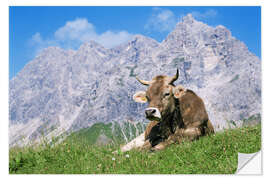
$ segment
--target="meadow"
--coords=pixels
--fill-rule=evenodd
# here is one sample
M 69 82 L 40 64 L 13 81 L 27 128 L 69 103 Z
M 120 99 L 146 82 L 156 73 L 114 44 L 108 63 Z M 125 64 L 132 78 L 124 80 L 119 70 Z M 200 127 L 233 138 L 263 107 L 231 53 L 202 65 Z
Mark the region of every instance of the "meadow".
M 48 143 L 44 142 L 37 146 L 16 147 L 10 148 L 9 155 L 9 173 L 12 174 L 232 174 L 236 172 L 237 168 L 237 153 L 253 153 L 261 150 L 261 124 L 250 126 L 240 128 L 225 130 L 209 136 L 206 136 L 192 142 L 186 141 L 180 144 L 173 145 L 162 151 L 154 152 L 133 150 L 125 153 L 120 153 L 119 149 L 120 145 L 116 143 L 108 145 L 96 145 L 72 136 L 60 143 L 56 144 Z M 114 150 L 118 150 L 118 154 L 113 154 Z

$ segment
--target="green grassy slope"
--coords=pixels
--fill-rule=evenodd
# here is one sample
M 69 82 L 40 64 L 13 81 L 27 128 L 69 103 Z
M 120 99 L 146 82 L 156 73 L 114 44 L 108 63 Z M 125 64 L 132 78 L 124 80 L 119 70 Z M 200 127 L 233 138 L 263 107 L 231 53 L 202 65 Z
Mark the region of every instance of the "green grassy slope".
M 66 140 L 66 141 L 73 140 L 71 141 L 77 140 L 79 144 L 80 143 L 95 144 L 118 144 L 127 142 L 133 139 L 143 132 L 146 126 L 146 124 L 140 123 L 140 122 L 132 124 L 133 123 L 125 122 L 120 124 L 116 122 L 112 122 L 114 123 L 103 124 L 105 123 L 97 123 L 88 128 L 82 129 L 79 131 L 72 133 Z M 106 142 L 102 142 L 103 139 L 98 138 L 102 135 L 107 137 L 106 138 Z
M 9 172 L 12 174 L 191 174 L 227 174 L 235 173 L 237 166 L 237 152 L 248 153 L 253 153 L 261 150 L 261 125 L 253 126 L 240 128 L 217 133 L 214 135 L 203 137 L 198 140 L 191 142 L 184 142 L 179 145 L 173 145 L 162 151 L 152 153 L 144 151 L 143 152 L 135 150 L 128 152 L 115 155 L 111 153 L 120 147 L 117 145 L 98 146 L 84 140 L 80 141 L 79 136 L 73 138 L 69 138 L 65 141 L 59 144 L 52 146 L 46 143 L 37 147 L 11 148 L 9 156 Z M 89 136 L 89 141 L 92 139 Z

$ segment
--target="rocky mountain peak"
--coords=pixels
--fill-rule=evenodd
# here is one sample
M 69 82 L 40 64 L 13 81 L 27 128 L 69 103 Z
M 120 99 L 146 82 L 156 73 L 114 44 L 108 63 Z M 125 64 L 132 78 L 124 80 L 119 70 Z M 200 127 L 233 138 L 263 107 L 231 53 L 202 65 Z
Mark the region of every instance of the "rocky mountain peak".
M 221 39 L 230 39 L 231 37 L 231 32 L 225 27 L 221 25 L 217 25 L 219 26 L 215 27 L 215 32 L 216 36 L 221 37 Z
M 231 32 L 223 26 L 212 27 L 194 19 L 190 13 L 177 24 L 175 28 L 162 43 L 141 35 L 135 35 L 131 41 L 111 49 L 107 49 L 97 43 L 92 41 L 84 43 L 77 51 L 69 51 L 54 47 L 46 48 L 33 60 L 10 82 L 9 99 L 9 110 L 10 132 L 9 136 L 11 145 L 17 143 L 21 144 L 36 140 L 44 135 L 48 137 L 60 135 L 65 132 L 75 131 L 99 122 L 107 123 L 114 122 L 124 122 L 128 119 L 135 121 L 146 122 L 143 113 L 147 106 L 133 102 L 132 97 L 136 91 L 144 89 L 135 79 L 136 74 L 143 79 L 150 79 L 159 74 L 173 75 L 179 68 L 179 77 L 176 83 L 191 89 L 203 99 L 210 119 L 217 131 L 226 128 L 240 126 L 246 122 L 251 117 L 258 117 L 261 112 L 261 62 L 257 57 L 250 53 L 243 43 L 231 36 Z
M 50 54 L 53 55 L 51 54 L 56 54 L 65 52 L 65 50 L 59 47 L 54 46 L 50 46 L 50 47 L 45 48 L 37 55 L 40 56 L 48 56 L 46 55 Z
M 81 45 L 78 50 L 78 52 L 87 52 L 99 50 L 97 51 L 105 51 L 109 50 L 107 49 L 100 44 L 96 42 L 91 40 L 91 41 L 86 42 Z
M 196 21 L 190 12 L 189 14 L 188 14 L 182 18 L 182 22 L 186 24 L 192 24 Z
M 134 36 L 134 38 L 127 44 L 130 46 L 138 48 L 142 48 L 146 46 L 155 47 L 159 45 L 159 43 L 155 40 L 151 38 L 141 35 L 138 34 Z

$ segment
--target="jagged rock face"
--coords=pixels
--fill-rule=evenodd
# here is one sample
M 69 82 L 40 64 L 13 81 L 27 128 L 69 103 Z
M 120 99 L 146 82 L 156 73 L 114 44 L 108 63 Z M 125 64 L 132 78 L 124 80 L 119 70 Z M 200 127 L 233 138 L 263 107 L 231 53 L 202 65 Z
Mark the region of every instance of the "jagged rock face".
M 75 131 L 98 122 L 109 122 L 113 121 L 122 122 L 127 120 L 132 121 L 146 121 L 143 114 L 146 105 L 133 102 L 132 96 L 136 91 L 147 89 L 134 79 L 136 74 L 142 79 L 148 80 L 159 74 L 174 75 L 177 67 L 180 71 L 180 77 L 174 84 L 180 84 L 195 91 L 204 101 L 210 118 L 216 130 L 227 128 L 230 121 L 237 126 L 241 126 L 243 119 L 261 113 L 261 61 L 256 56 L 249 52 L 245 44 L 234 38 L 229 30 L 222 26 L 211 27 L 201 22 L 196 21 L 191 15 L 187 15 L 168 36 L 163 42 L 159 43 L 152 39 L 137 34 L 131 42 L 111 49 L 107 49 L 94 42 L 85 43 L 77 51 L 65 50 L 53 47 L 47 48 L 10 81 L 9 136 L 11 145 L 38 139 L 42 136 L 56 136 L 64 132 Z

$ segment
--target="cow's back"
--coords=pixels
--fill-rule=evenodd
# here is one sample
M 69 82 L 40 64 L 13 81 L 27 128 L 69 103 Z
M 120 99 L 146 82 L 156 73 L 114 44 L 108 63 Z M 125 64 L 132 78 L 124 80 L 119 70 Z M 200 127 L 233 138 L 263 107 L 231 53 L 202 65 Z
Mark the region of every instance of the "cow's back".
M 208 120 L 211 125 L 202 99 L 198 96 L 192 91 L 190 90 L 186 90 L 186 93 L 182 96 L 179 99 L 179 106 L 183 122 L 185 127 L 198 127 L 202 125 L 204 125 L 206 128 L 208 125 Z

